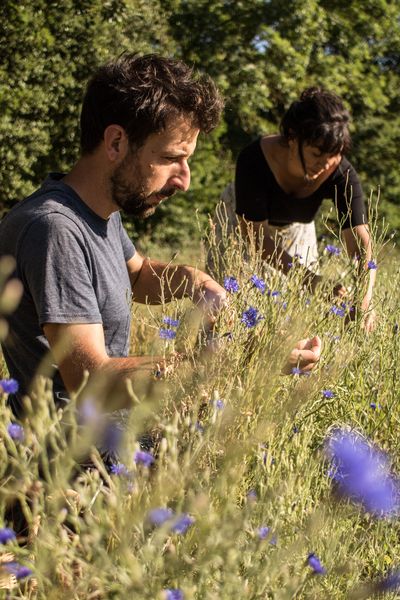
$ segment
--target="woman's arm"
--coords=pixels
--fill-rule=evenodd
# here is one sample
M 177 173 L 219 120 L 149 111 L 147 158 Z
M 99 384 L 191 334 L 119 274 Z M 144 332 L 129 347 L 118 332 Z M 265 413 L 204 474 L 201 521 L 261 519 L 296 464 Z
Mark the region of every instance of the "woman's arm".
M 347 251 L 350 257 L 362 257 L 359 263 L 360 267 L 360 276 L 363 271 L 368 271 L 367 287 L 364 294 L 361 304 L 361 310 L 365 313 L 364 322 L 364 327 L 367 332 L 373 331 L 375 324 L 375 313 L 371 307 L 373 292 L 376 276 L 376 269 L 369 269 L 368 264 L 372 259 L 372 247 L 371 238 L 368 225 L 364 224 L 346 229 L 342 231 L 342 236 L 346 246 Z

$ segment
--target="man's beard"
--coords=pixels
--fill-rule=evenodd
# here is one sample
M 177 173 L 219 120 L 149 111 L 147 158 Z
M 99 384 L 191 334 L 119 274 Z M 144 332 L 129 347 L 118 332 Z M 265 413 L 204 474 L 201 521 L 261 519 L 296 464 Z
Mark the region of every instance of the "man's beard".
M 159 190 L 155 190 L 150 193 L 145 193 L 144 182 L 140 166 L 133 158 L 130 153 L 117 168 L 110 178 L 112 200 L 117 206 L 123 210 L 125 214 L 139 218 L 146 218 L 154 214 L 157 207 L 162 200 L 171 196 L 176 192 L 176 188 L 171 186 L 165 186 Z M 135 184 L 129 182 L 125 176 L 126 171 L 129 171 L 131 177 L 135 179 Z

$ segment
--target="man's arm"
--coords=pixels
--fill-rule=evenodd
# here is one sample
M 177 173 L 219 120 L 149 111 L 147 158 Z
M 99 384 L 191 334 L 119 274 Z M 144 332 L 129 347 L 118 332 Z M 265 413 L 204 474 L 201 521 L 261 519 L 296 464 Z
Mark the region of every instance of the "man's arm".
M 193 267 L 185 265 L 174 265 L 142 257 L 138 252 L 127 262 L 127 266 L 131 281 L 134 301 L 142 303 L 157 304 L 170 301 L 174 298 L 179 299 L 185 297 L 191 298 L 193 302 L 206 312 L 206 317 L 211 318 L 219 310 L 226 300 L 226 291 L 206 273 Z
M 106 352 L 103 328 L 102 324 L 64 324 L 48 323 L 43 325 L 44 332 L 66 388 L 68 392 L 75 392 L 82 383 L 84 372 L 88 371 L 91 375 L 98 373 L 109 374 L 114 382 L 121 384 L 121 390 L 124 390 L 126 380 L 141 374 L 150 375 L 157 370 L 163 371 L 167 365 L 167 360 L 160 356 L 134 356 L 117 358 L 109 357 Z M 121 394 L 121 405 L 112 407 L 114 409 L 126 407 L 130 405 L 129 397 L 125 394 Z

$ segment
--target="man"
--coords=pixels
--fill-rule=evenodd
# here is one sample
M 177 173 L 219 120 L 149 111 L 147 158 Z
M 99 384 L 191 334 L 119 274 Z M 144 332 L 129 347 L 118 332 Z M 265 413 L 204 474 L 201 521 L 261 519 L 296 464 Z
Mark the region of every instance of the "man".
M 80 387 L 85 372 L 105 372 L 122 381 L 144 371 L 151 374 L 159 363 L 162 370 L 167 364 L 160 359 L 146 356 L 128 356 L 131 315 L 131 301 L 157 303 L 187 296 L 207 311 L 218 310 L 225 301 L 225 290 L 205 273 L 185 265 L 173 266 L 143 257 L 137 252 L 122 226 L 119 211 L 142 219 L 152 215 L 158 205 L 179 190 L 186 191 L 190 183 L 189 159 L 194 152 L 199 132 L 210 132 L 218 122 L 223 104 L 213 82 L 206 75 L 198 75 L 182 62 L 153 55 L 123 54 L 119 59 L 99 68 L 88 84 L 81 111 L 81 156 L 68 174 L 52 174 L 38 191 L 14 207 L 0 225 L 0 255 L 10 254 L 16 258 L 18 275 L 24 286 L 22 301 L 10 321 L 10 334 L 4 345 L 4 354 L 11 376 L 20 382 L 20 394 L 13 399 L 15 411 L 20 408 L 22 395 L 28 392 L 37 369 L 49 349 L 56 367 L 53 379 L 54 398 L 63 398 Z M 320 349 L 308 341 L 302 347 L 303 363 L 310 368 L 318 359 Z M 122 395 L 116 409 L 129 406 L 129 396 Z

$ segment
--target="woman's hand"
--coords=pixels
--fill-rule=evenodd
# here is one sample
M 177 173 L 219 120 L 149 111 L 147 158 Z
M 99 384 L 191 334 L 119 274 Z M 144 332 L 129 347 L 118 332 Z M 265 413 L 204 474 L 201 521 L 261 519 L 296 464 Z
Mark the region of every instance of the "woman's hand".
M 320 358 L 322 347 L 322 343 L 319 336 L 314 336 L 313 338 L 303 339 L 298 342 L 290 354 L 286 365 L 284 369 L 284 373 L 288 374 L 292 373 L 293 368 L 299 368 L 304 372 L 308 372 L 315 368 Z

